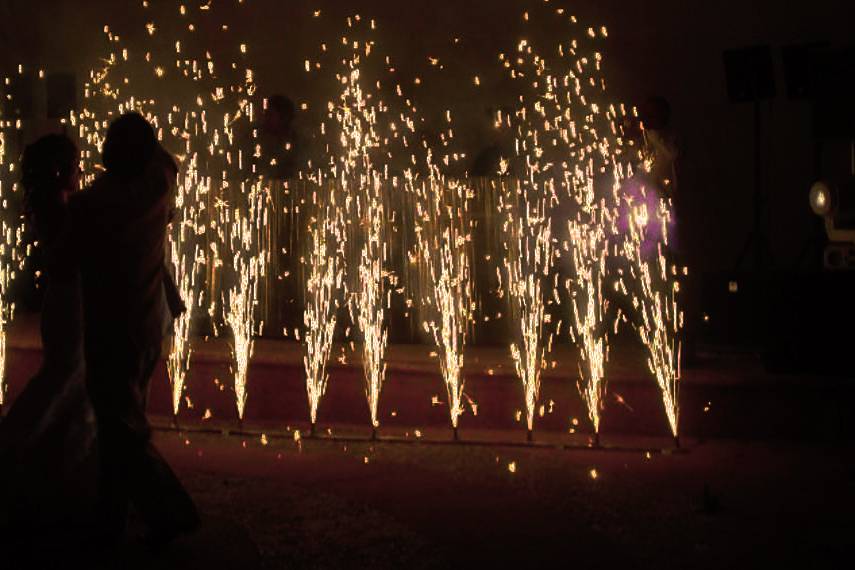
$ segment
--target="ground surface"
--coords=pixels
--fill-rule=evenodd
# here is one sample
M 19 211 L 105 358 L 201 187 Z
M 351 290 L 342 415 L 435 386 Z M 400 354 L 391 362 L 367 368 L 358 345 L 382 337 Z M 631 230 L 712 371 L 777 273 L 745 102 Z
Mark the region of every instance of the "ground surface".
M 178 424 L 186 431 L 157 431 L 156 441 L 196 499 L 206 519 L 201 533 L 158 557 L 147 556 L 134 544 L 123 553 L 122 568 L 288 569 L 557 567 L 654 569 L 795 567 L 832 568 L 855 547 L 855 416 L 851 413 L 855 382 L 842 378 L 769 375 L 753 355 L 707 357 L 700 367 L 686 371 L 681 394 L 682 452 L 660 452 L 672 445 L 657 389 L 646 373 L 638 347 L 618 351 L 609 363 L 610 393 L 602 423 L 604 450 L 585 449 L 591 440 L 588 421 L 575 387 L 575 354 L 556 350 L 556 366 L 547 371 L 543 387 L 544 412 L 536 417 L 536 439 L 550 448 L 519 447 L 525 432 L 517 419 L 521 397 L 503 348 L 467 351 L 467 394 L 473 396 L 461 421 L 461 438 L 480 445 L 449 444 L 448 409 L 438 367 L 425 347 L 390 347 L 390 372 L 381 403 L 381 434 L 406 443 L 353 441 L 368 436 L 361 370 L 352 364 L 335 366 L 319 416 L 319 433 L 341 438 L 338 442 L 306 439 L 306 400 L 297 344 L 261 342 L 250 370 L 247 418 L 242 426 L 236 420 L 227 353 L 221 342 L 199 342 Z M 10 403 L 38 368 L 41 356 L 33 323 L 10 336 L 7 363 Z M 170 387 L 162 367 L 152 382 L 151 406 L 157 425 L 169 426 Z
M 426 568 L 574 566 L 588 568 L 749 568 L 774 563 L 787 567 L 827 567 L 855 547 L 855 461 L 851 447 L 720 441 L 688 444 L 687 453 L 646 453 L 642 451 L 562 451 L 512 448 L 351 443 L 248 439 L 216 435 L 160 433 L 157 440 L 207 515 L 232 519 L 244 527 L 260 551 L 263 568 Z M 484 440 L 504 434 L 483 434 Z

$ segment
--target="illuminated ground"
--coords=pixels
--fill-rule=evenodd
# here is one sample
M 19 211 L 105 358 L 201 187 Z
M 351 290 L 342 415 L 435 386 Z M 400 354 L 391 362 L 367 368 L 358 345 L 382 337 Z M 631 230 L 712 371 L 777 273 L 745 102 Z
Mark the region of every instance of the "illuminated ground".
M 698 367 L 684 370 L 681 391 L 681 432 L 690 436 L 707 437 L 839 440 L 855 437 L 855 418 L 848 405 L 855 397 L 855 383 L 851 379 L 803 375 L 774 375 L 766 372 L 758 355 L 715 349 L 709 351 Z M 294 342 L 259 340 L 248 374 L 246 423 L 283 432 L 288 425 L 306 430 L 308 414 L 301 346 Z M 385 429 L 436 428 L 448 426 L 447 400 L 438 365 L 429 346 L 394 345 L 389 348 L 389 370 L 380 403 L 379 419 Z M 666 441 L 669 435 L 659 391 L 646 368 L 643 352 L 631 334 L 613 341 L 611 358 L 605 367 L 610 389 L 600 428 L 606 436 L 631 435 L 654 436 Z M 517 418 L 522 408 L 522 390 L 505 347 L 472 347 L 466 351 L 466 394 L 468 398 L 460 429 L 523 430 Z M 194 357 L 180 418 L 181 424 L 212 424 L 233 429 L 237 427 L 234 394 L 231 389 L 229 352 L 225 341 L 196 339 Z M 584 407 L 576 389 L 578 351 L 569 346 L 559 346 L 554 353 L 555 368 L 545 370 L 542 391 L 543 415 L 536 418 L 536 430 L 575 440 L 591 431 Z M 361 425 L 363 434 L 369 431 L 362 372 L 358 364 L 358 346 L 356 354 L 347 353 L 347 364 L 331 363 L 329 388 L 319 407 L 320 426 Z M 37 316 L 20 315 L 13 324 L 8 341 L 7 378 L 11 402 L 40 364 Z M 156 371 L 150 396 L 150 411 L 158 416 L 171 414 L 171 393 L 164 366 Z
M 855 503 L 855 461 L 851 448 L 723 441 L 691 444 L 686 454 L 657 454 L 583 451 L 563 452 L 483 447 L 407 446 L 274 441 L 268 443 L 217 436 L 159 434 L 158 443 L 175 466 L 206 514 L 231 518 L 246 528 L 261 552 L 264 568 L 364 568 L 537 567 L 541 565 L 592 568 L 747 568 L 775 562 L 790 566 L 820 567 L 855 547 L 855 526 L 851 516 Z M 509 435 L 479 434 L 486 438 Z
M 203 534 L 157 561 L 140 562 L 140 568 L 254 568 L 257 550 L 264 568 L 468 568 L 561 566 L 585 568 L 756 568 L 772 562 L 784 567 L 825 567 L 855 547 L 855 460 L 850 402 L 855 394 L 853 383 L 842 379 L 768 375 L 751 355 L 721 355 L 686 373 L 683 395 L 684 453 L 656 453 L 670 444 L 656 391 L 634 363 L 631 350 L 613 361 L 613 391 L 624 396 L 624 404 L 611 399 L 604 420 L 604 443 L 631 451 L 531 449 L 495 445 L 524 440 L 522 428 L 513 418 L 519 387 L 512 378 L 485 372 L 502 364 L 502 350 L 475 349 L 468 376 L 480 410 L 462 417 L 461 435 L 486 445 L 428 445 L 425 440 L 449 440 L 446 407 L 432 404 L 432 395 L 442 395 L 442 385 L 423 347 L 392 347 L 393 369 L 383 401 L 382 434 L 412 441 L 406 444 L 293 441 L 294 429 L 306 430 L 305 401 L 296 345 L 263 344 L 249 376 L 250 395 L 245 437 L 215 432 L 238 429 L 228 389 L 218 389 L 213 379 L 226 377 L 229 367 L 215 345 L 200 350 L 191 387 L 194 409 L 182 411 L 181 426 L 210 429 L 214 434 L 157 431 L 157 441 L 195 497 L 208 522 Z M 584 445 L 588 439 L 584 415 L 563 361 L 547 378 L 543 389 L 556 408 L 538 420 L 537 440 L 542 443 Z M 358 367 L 334 368 L 329 391 L 321 407 L 321 428 L 341 437 L 368 435 Z M 32 333 L 21 335 L 10 337 L 8 369 L 13 397 L 39 365 L 40 355 Z M 155 379 L 152 404 L 155 412 L 168 410 L 168 386 L 162 374 Z M 577 434 L 569 434 L 570 418 L 580 418 Z M 154 418 L 160 426 L 170 422 L 161 415 Z M 208 408 L 214 417 L 201 420 Z M 247 562 L 234 567 L 235 557 Z

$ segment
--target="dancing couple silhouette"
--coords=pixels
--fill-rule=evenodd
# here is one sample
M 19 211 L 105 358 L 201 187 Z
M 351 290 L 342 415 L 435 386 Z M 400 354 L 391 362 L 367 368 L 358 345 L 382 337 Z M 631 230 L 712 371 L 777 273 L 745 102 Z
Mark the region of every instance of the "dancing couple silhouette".
M 112 121 L 103 144 L 103 171 L 84 191 L 80 191 L 79 150 L 65 135 L 47 135 L 26 148 L 20 164 L 28 219 L 43 251 L 47 284 L 41 316 L 43 363 L 0 423 L 0 542 L 6 542 L 4 568 L 10 551 L 21 566 L 36 566 L 35 561 L 51 555 L 67 561 L 79 553 L 108 560 L 125 541 L 130 507 L 146 526 L 145 544 L 155 550 L 200 527 L 196 506 L 172 470 L 152 444 L 150 427 L 145 413 L 150 379 L 160 360 L 164 337 L 183 306 L 165 264 L 165 243 L 178 167 L 172 157 L 159 145 L 154 129 L 141 115 L 131 112 Z

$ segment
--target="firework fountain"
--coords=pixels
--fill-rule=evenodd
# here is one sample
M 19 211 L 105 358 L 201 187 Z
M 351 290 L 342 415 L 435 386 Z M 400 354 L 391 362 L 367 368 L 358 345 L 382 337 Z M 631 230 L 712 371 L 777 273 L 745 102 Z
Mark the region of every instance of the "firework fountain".
M 342 220 L 335 201 L 334 189 L 331 185 L 322 187 L 330 192 L 322 197 L 314 195 L 313 204 L 317 213 L 310 221 L 308 232 L 307 276 L 305 287 L 304 329 L 303 333 L 305 350 L 304 363 L 309 404 L 312 436 L 315 435 L 319 403 L 325 392 L 329 378 L 327 368 L 336 330 L 339 295 L 343 285 L 342 248 L 340 237 L 342 233 Z
M 408 254 L 419 275 L 412 285 L 412 294 L 420 299 L 421 326 L 435 344 L 448 400 L 450 422 L 454 439 L 459 440 L 459 420 L 465 409 L 464 400 L 469 402 L 474 412 L 475 406 L 464 392 L 464 353 L 474 325 L 476 304 L 474 295 L 473 262 L 474 188 L 468 181 L 449 176 L 446 170 L 466 157 L 465 153 L 455 152 L 452 147 L 454 136 L 452 113 L 446 109 L 443 120 L 444 128 L 437 136 L 411 136 L 418 144 L 408 145 L 407 137 L 403 138 L 404 146 L 409 149 L 410 165 L 404 170 L 404 186 L 414 208 L 415 248 Z M 409 114 L 402 114 L 402 122 L 415 135 L 415 125 L 425 121 L 411 101 L 404 98 Z M 436 68 L 438 60 L 429 57 L 430 64 Z M 403 97 L 400 85 L 396 90 L 399 96 Z
M 175 191 L 175 212 L 169 235 L 168 261 L 187 310 L 174 322 L 167 367 L 172 388 L 173 414 L 179 414 L 192 354 L 191 334 L 197 309 L 204 304 L 203 280 L 199 279 L 202 267 L 208 265 L 208 301 L 215 334 L 217 330 L 218 308 L 222 307 L 222 319 L 233 332 L 233 376 L 239 418 L 243 416 L 246 399 L 246 372 L 252 352 L 252 335 L 258 333 L 262 324 L 257 323 L 258 281 L 264 277 L 268 256 L 264 230 L 268 189 L 254 167 L 260 156 L 250 150 L 256 133 L 252 130 L 255 87 L 253 71 L 234 63 L 220 71 L 210 51 L 199 47 L 194 39 L 197 30 L 193 10 L 180 5 L 178 21 L 169 21 L 175 29 L 165 33 L 153 20 L 145 24 L 143 55 L 136 58 L 109 27 L 104 28 L 108 50 L 101 67 L 92 70 L 84 90 L 84 108 L 69 117 L 70 126 L 77 127 L 86 182 L 91 182 L 99 170 L 98 159 L 106 128 L 112 119 L 131 110 L 142 113 L 153 124 L 164 147 L 175 153 L 181 163 Z M 160 34 L 170 34 L 173 62 L 161 64 Z M 242 59 L 248 49 L 242 44 L 232 46 Z M 144 13 L 150 17 L 154 11 L 146 3 Z M 164 92 L 173 93 L 173 97 L 156 98 Z
M 606 277 L 606 262 L 608 250 L 604 228 L 604 202 L 598 205 L 585 202 L 578 219 L 569 221 L 570 245 L 575 275 L 567 280 L 566 288 L 576 294 L 571 296 L 573 312 L 573 328 L 576 332 L 581 354 L 579 391 L 585 401 L 597 445 L 599 441 L 600 419 L 605 397 L 605 362 L 608 351 L 608 344 L 605 324 L 603 288 Z
M 363 336 L 362 362 L 365 379 L 365 388 L 374 436 L 379 425 L 378 415 L 379 399 L 386 372 L 385 354 L 388 344 L 388 329 L 386 325 L 386 310 L 388 306 L 388 296 L 386 292 L 386 279 L 387 245 L 386 240 L 385 209 L 383 201 L 383 188 L 379 179 L 369 180 L 357 206 L 362 223 L 363 237 L 358 274 L 359 289 L 351 299 L 352 312 L 356 313 L 356 321 Z
M 520 213 L 514 212 L 512 201 L 506 228 L 510 228 L 507 262 L 511 298 L 522 319 L 523 345 L 538 347 L 535 318 L 542 314 L 543 286 L 530 280 L 536 274 L 541 282 L 550 271 L 546 267 L 524 273 L 525 250 L 531 251 L 538 240 L 521 241 L 523 221 L 530 230 L 537 230 L 528 211 L 540 212 L 546 199 L 558 206 L 552 216 L 559 221 L 557 229 L 567 231 L 555 256 L 568 256 L 571 262 L 564 265 L 564 287 L 569 296 L 571 335 L 580 348 L 580 357 L 578 389 L 585 403 L 597 443 L 606 390 L 605 363 L 608 357 L 607 290 L 614 282 L 614 264 L 609 264 L 610 243 L 621 243 L 625 234 L 616 223 L 631 162 L 640 155 L 622 135 L 620 123 L 627 115 L 625 107 L 607 102 L 606 83 L 602 73 L 602 54 L 583 47 L 608 36 L 606 28 L 587 28 L 582 36 L 559 44 L 545 57 L 526 39 L 518 45 L 516 57 L 499 57 L 512 76 L 532 94 L 520 98 L 522 105 L 516 116 L 517 151 L 525 160 L 524 165 L 516 167 L 525 175 L 521 183 L 524 191 L 517 191 Z M 539 382 L 534 371 L 542 362 L 527 352 L 516 349 L 514 355 L 526 392 L 529 430 Z M 550 18 L 574 29 L 579 28 L 576 18 L 557 8 Z M 557 279 L 551 294 L 557 306 L 561 301 Z M 527 12 L 522 16 L 527 23 L 533 20 Z
M 525 402 L 528 440 L 532 440 L 535 411 L 539 400 L 542 369 L 546 367 L 546 353 L 551 342 L 544 330 L 547 289 L 553 260 L 553 241 L 546 196 L 532 197 L 531 190 L 523 185 L 512 185 L 506 193 L 503 207 L 506 213 L 505 230 L 507 234 L 505 268 L 512 315 L 519 327 L 517 331 L 519 341 L 511 343 L 510 348 L 517 374 L 523 385 Z
M 223 302 L 225 321 L 232 333 L 233 377 L 238 417 L 243 419 L 247 397 L 247 378 L 249 363 L 254 353 L 254 337 L 262 333 L 263 323 L 258 318 L 259 289 L 264 278 L 269 258 L 269 249 L 265 239 L 268 220 L 268 192 L 262 181 L 241 184 L 240 193 L 246 203 L 234 208 L 220 207 L 220 225 L 221 235 L 231 257 L 229 286 L 223 294 Z
M 385 212 L 381 195 L 382 187 L 377 180 L 370 182 L 364 206 L 365 229 L 364 244 L 361 252 L 359 270 L 359 290 L 356 295 L 359 327 L 363 335 L 363 365 L 366 387 L 366 392 L 374 435 L 379 426 L 378 411 L 380 394 L 386 373 L 385 353 L 388 343 L 388 330 L 385 323 L 385 312 L 387 297 L 384 293 L 384 263 L 387 259 L 384 226 Z
M 463 400 L 464 380 L 463 376 L 464 350 L 472 317 L 471 254 L 469 248 L 471 237 L 471 190 L 464 184 L 444 178 L 435 166 L 431 166 L 431 175 L 425 180 L 418 180 L 410 173 L 407 183 L 416 198 L 417 218 L 418 259 L 428 277 L 424 290 L 426 305 L 430 309 L 427 317 L 423 322 L 424 329 L 432 336 L 438 349 L 440 365 L 448 396 L 451 423 L 455 438 L 457 438 L 459 418 L 464 411 Z
M 643 200 L 629 195 L 624 187 L 647 163 L 634 168 L 639 150 L 623 138 L 620 123 L 627 110 L 607 103 L 599 53 L 581 45 L 607 35 L 605 29 L 586 28 L 581 42 L 574 38 L 541 55 L 529 41 L 521 40 L 512 56 L 501 55 L 500 62 L 522 92 L 515 112 L 496 114 L 496 126 L 513 130 L 515 151 L 501 161 L 503 178 L 488 182 L 502 223 L 505 258 L 500 271 L 515 337 L 509 348 L 523 389 L 528 437 L 532 436 L 542 376 L 555 334 L 550 320 L 564 293 L 571 334 L 581 350 L 578 387 L 597 438 L 606 394 L 605 364 L 609 355 L 607 313 L 612 291 L 625 296 L 662 397 L 671 432 L 678 436 L 679 340 L 682 317 L 677 304 L 680 270 L 669 251 L 670 202 L 642 183 Z M 336 96 L 327 106 L 320 138 L 327 140 L 325 160 L 304 165 L 299 185 L 307 194 L 299 203 L 308 220 L 302 265 L 305 271 L 302 341 L 312 431 L 329 378 L 327 368 L 344 305 L 360 333 L 366 397 L 374 434 L 379 426 L 379 401 L 385 379 L 390 299 L 398 277 L 390 267 L 390 236 L 396 233 L 393 201 L 401 197 L 411 207 L 413 223 L 399 235 L 412 231 L 415 243 L 401 278 L 416 270 L 419 278 L 396 291 L 418 301 L 419 323 L 436 345 L 455 438 L 464 408 L 464 353 L 475 318 L 472 241 L 474 194 L 471 184 L 448 175 L 458 155 L 448 149 L 453 136 L 450 111 L 446 111 L 447 130 L 434 139 L 419 130 L 425 121 L 394 79 L 390 57 L 375 78 L 369 62 L 379 63 L 373 40 L 357 40 L 361 18 L 348 19 L 349 32 L 335 51 L 322 43 L 323 57 L 305 62 L 306 72 L 321 69 L 320 58 L 333 58 Z M 269 224 L 278 185 L 260 175 L 265 162 L 255 123 L 256 87 L 253 71 L 241 63 L 249 49 L 237 43 L 229 65 L 221 69 L 208 50 L 198 50 L 194 9 L 180 6 L 178 19 L 146 24 L 144 38 L 168 37 L 173 48 L 164 60 L 163 41 L 147 43 L 139 56 L 131 54 L 119 36 L 105 27 L 108 51 L 85 85 L 84 107 L 65 122 L 79 132 L 86 183 L 91 182 L 100 168 L 97 159 L 108 122 L 123 112 L 139 111 L 152 122 L 163 145 L 182 163 L 176 191 L 176 214 L 170 231 L 168 261 L 188 310 L 176 320 L 167 361 L 175 415 L 180 411 L 190 370 L 194 324 L 206 305 L 216 335 L 221 327 L 230 331 L 233 380 L 238 418 L 245 416 L 249 364 L 264 324 L 262 302 L 274 245 Z M 13 124 L 6 119 L 0 131 L 0 194 L 5 212 L 0 260 L 0 367 L 5 357 L 5 328 L 14 308 L 7 290 L 22 262 L 20 221 L 8 217 L 7 198 L 16 191 L 6 142 Z M 578 23 L 559 8 L 551 11 L 563 22 Z M 0 406 L 3 401 L 3 372 L 0 368 Z M 167 100 L 160 95 L 174 92 L 181 95 Z
M 381 101 L 374 104 L 374 94 L 365 92 L 361 79 L 361 63 L 371 55 L 371 42 L 353 42 L 351 57 L 345 60 L 345 71 L 339 75 L 343 89 L 334 115 L 336 128 L 340 133 L 339 155 L 332 160 L 337 175 L 337 183 L 345 196 L 345 215 L 352 231 L 348 231 L 347 249 L 360 248 L 357 255 L 348 255 L 348 272 L 353 266 L 353 258 L 358 256 L 355 290 L 348 298 L 351 318 L 362 333 L 362 362 L 373 436 L 377 434 L 379 400 L 386 372 L 385 354 L 388 343 L 388 332 L 385 313 L 388 302 L 386 291 L 387 237 L 387 225 L 383 174 L 373 165 L 372 156 L 381 146 L 378 118 L 386 118 L 386 109 Z
M 641 340 L 647 350 L 647 365 L 661 392 L 666 415 L 675 443 L 679 444 L 679 430 L 680 331 L 683 325 L 683 315 L 678 306 L 679 277 L 686 272 L 669 260 L 669 230 L 671 218 L 671 203 L 664 198 L 658 197 L 652 209 L 644 199 L 636 203 L 628 198 L 628 229 L 623 244 L 623 255 L 631 263 L 629 294 L 635 307 L 640 314 L 640 325 L 636 327 Z M 647 251 L 644 245 L 652 242 L 656 248 L 654 252 Z M 625 282 L 622 278 L 619 285 L 626 290 Z M 647 197 L 647 191 L 642 187 L 643 196 Z
M 26 257 L 22 247 L 23 223 L 11 211 L 12 197 L 19 194 L 19 185 L 10 180 L 15 171 L 15 162 L 7 162 L 8 154 L 8 139 L 20 126 L 7 119 L 0 112 L 0 197 L 2 221 L 0 221 L 0 279 L 0 413 L 4 405 L 6 388 L 6 342 L 7 326 L 14 316 L 15 304 L 10 298 L 9 289 L 18 272 L 22 270 Z
M 198 242 L 198 232 L 199 222 L 202 213 L 199 206 L 204 203 L 200 200 L 209 190 L 209 183 L 198 180 L 198 155 L 190 160 L 186 171 L 176 188 L 176 198 L 175 211 L 179 219 L 173 220 L 169 242 L 169 259 L 172 265 L 175 283 L 187 309 L 174 321 L 169 353 L 167 357 L 167 370 L 172 386 L 173 414 L 177 417 L 179 412 L 192 356 L 191 327 L 197 307 L 202 301 L 202 292 L 197 281 L 201 268 L 205 263 L 204 254 Z M 193 247 L 192 257 L 186 254 L 188 247 Z
M 545 63 L 526 41 L 520 41 L 517 50 L 519 56 L 516 60 L 519 67 L 526 66 L 534 76 L 532 83 L 536 89 L 545 84 L 544 91 L 529 104 L 524 96 L 520 96 L 520 106 L 513 117 L 497 116 L 497 122 L 514 126 L 516 139 L 516 162 L 521 174 L 517 183 L 503 183 L 499 208 L 504 217 L 506 284 L 516 339 L 509 347 L 524 394 L 528 439 L 532 440 L 535 411 L 539 401 L 542 370 L 546 367 L 546 353 L 551 347 L 551 334 L 544 329 L 548 291 L 554 258 L 551 213 L 557 201 L 556 182 L 552 172 L 553 165 L 545 154 L 544 148 L 554 127 L 550 122 L 549 109 L 555 106 L 554 79 L 548 75 Z M 527 72 L 512 67 L 513 77 L 527 77 Z

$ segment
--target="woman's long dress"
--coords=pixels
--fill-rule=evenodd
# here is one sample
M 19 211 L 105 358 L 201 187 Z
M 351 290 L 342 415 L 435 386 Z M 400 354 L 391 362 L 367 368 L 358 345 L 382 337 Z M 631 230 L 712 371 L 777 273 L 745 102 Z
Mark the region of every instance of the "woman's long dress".
M 83 352 L 83 331 L 80 283 L 76 270 L 55 271 L 48 274 L 49 281 L 42 312 L 41 331 L 43 346 L 43 362 L 39 371 L 29 382 L 0 423 L 0 526 L 17 535 L 37 531 L 43 536 L 49 535 L 52 529 L 61 534 L 82 529 L 93 517 L 96 493 L 97 465 L 95 454 L 95 420 L 85 387 L 85 366 Z

